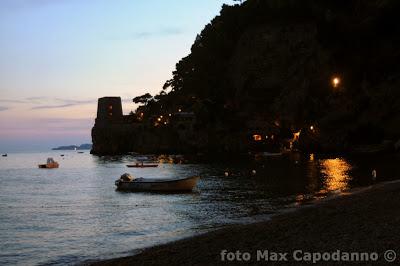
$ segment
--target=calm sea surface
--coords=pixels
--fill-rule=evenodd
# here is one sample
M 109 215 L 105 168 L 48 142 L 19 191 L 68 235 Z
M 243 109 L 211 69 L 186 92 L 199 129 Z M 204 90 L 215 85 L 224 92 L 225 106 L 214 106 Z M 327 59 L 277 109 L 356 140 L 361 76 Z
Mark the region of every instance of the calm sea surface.
M 378 181 L 391 180 L 400 177 L 399 155 L 390 155 L 359 158 L 327 157 L 292 154 L 276 158 L 260 156 L 251 160 L 233 163 L 195 164 L 173 164 L 170 157 L 158 157 L 152 159 L 161 163 L 158 168 L 138 169 L 126 168 L 126 164 L 136 161 L 136 156 L 98 157 L 85 153 L 55 151 L 46 153 L 13 153 L 6 157 L 0 157 L 0 265 L 27 265 L 50 264 L 54 265 L 75 264 L 88 260 L 125 256 L 141 248 L 200 233 L 229 224 L 259 221 L 280 210 L 298 205 L 317 198 L 322 198 L 344 189 L 371 185 L 371 169 L 377 169 Z M 188 194 L 123 193 L 115 190 L 114 181 L 125 172 L 141 177 L 158 177 L 162 178 L 198 175 L 202 176 L 195 191 Z M 61 164 L 59 169 L 38 169 L 37 164 L 44 163 L 47 157 L 53 157 Z M 224 171 L 228 171 L 232 174 L 225 178 Z M 254 168 L 256 175 L 250 174 Z

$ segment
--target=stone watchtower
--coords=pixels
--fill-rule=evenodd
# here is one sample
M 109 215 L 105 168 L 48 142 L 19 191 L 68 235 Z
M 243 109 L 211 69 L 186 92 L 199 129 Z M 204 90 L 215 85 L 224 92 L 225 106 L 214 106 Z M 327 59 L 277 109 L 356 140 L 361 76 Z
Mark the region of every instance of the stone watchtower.
M 96 124 L 103 124 L 118 123 L 123 121 L 123 116 L 121 98 L 119 97 L 104 97 L 98 99 L 98 106 L 97 113 Z

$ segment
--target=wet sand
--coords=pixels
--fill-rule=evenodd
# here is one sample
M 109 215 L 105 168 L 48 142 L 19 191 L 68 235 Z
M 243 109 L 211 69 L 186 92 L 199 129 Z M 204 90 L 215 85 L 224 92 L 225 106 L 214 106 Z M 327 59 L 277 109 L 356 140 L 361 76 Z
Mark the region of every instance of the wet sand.
M 388 264 L 383 257 L 383 252 L 392 248 L 400 257 L 400 182 L 378 184 L 372 187 L 361 189 L 357 192 L 327 200 L 289 212 L 274 216 L 270 221 L 244 225 L 236 225 L 202 235 L 147 249 L 137 255 L 92 263 L 92 265 L 216 265 L 223 264 L 231 265 L 235 263 L 221 261 L 221 250 L 249 252 L 252 259 L 247 263 L 239 262 L 235 264 L 290 265 L 296 265 L 300 263 L 293 260 L 292 254 L 293 250 L 300 250 L 312 252 L 332 252 L 338 250 L 346 252 L 376 252 L 380 255 L 378 262 L 370 261 L 362 265 Z M 267 250 L 277 252 L 288 252 L 288 262 L 257 261 L 257 250 Z M 315 265 L 343 265 L 339 262 L 321 262 Z

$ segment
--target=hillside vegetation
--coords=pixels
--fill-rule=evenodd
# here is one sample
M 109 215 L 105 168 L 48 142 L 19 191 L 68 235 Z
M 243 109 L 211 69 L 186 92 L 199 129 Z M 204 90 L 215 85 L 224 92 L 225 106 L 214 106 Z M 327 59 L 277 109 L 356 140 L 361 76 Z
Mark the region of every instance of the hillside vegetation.
M 161 92 L 152 98 L 147 98 L 135 113 L 143 113 L 145 121 L 149 121 L 155 116 L 176 112 L 180 109 L 195 113 L 196 121 L 188 144 L 195 150 L 245 151 L 248 145 L 245 141 L 254 132 L 265 134 L 275 134 L 276 140 L 289 138 L 293 133 L 301 130 L 300 139 L 296 145 L 303 150 L 338 151 L 348 150 L 357 145 L 378 144 L 385 140 L 396 141 L 400 136 L 400 66 L 399 62 L 400 50 L 400 1 L 394 0 L 247 0 L 243 4 L 231 6 L 224 5 L 219 16 L 215 17 L 201 32 L 192 45 L 190 54 L 177 63 L 171 79 L 166 82 Z M 338 84 L 331 83 L 335 77 L 339 80 Z

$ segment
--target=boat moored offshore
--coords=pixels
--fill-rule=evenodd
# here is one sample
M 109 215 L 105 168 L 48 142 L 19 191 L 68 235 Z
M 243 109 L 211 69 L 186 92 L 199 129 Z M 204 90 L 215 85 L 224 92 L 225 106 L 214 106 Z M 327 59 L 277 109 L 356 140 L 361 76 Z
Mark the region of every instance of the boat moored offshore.
M 58 162 L 54 161 L 54 159 L 52 158 L 48 158 L 46 164 L 39 164 L 38 167 L 41 168 L 53 169 L 54 168 L 59 168 L 59 166 Z
M 197 183 L 200 178 L 199 176 L 195 176 L 184 178 L 179 179 L 173 178 L 169 179 L 151 178 L 134 178 L 129 174 L 123 174 L 121 178 L 115 181 L 115 185 L 117 186 L 117 190 L 124 191 L 143 191 L 166 192 L 189 192 L 193 190 Z

